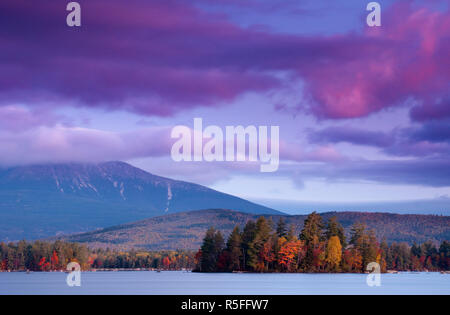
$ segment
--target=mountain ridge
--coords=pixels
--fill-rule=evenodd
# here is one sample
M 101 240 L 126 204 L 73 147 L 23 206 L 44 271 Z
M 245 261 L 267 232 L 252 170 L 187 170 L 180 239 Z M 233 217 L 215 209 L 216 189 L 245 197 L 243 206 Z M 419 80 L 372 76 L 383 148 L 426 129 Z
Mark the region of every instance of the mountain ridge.
M 168 213 L 179 212 L 201 209 L 225 207 L 251 213 L 265 213 L 278 214 L 282 212 L 255 203 L 196 184 L 157 176 L 123 162 L 106 162 L 104 163 L 68 163 L 35 165 L 9 168 L 0 170 L 0 240 L 35 239 L 49 237 L 57 234 L 81 232 L 143 219 Z

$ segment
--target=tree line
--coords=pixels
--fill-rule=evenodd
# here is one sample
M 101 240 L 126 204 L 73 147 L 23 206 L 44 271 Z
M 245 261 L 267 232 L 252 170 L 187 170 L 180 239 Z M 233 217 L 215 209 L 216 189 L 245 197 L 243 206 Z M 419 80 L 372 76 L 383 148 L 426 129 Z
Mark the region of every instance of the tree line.
M 207 231 L 200 249 L 196 255 L 198 263 L 195 271 L 206 272 L 332 272 L 362 273 L 370 262 L 376 262 L 380 265 L 382 273 L 390 270 L 405 271 L 409 270 L 420 271 L 429 271 L 450 270 L 450 242 L 444 240 L 438 248 L 431 242 L 410 246 L 406 243 L 395 243 L 389 244 L 384 240 L 379 243 L 373 230 L 368 230 L 364 223 L 357 223 L 352 226 L 349 238 L 346 237 L 343 226 L 339 223 L 336 217 L 331 218 L 328 222 L 323 222 L 322 217 L 314 212 L 308 216 L 299 235 L 295 235 L 293 226 L 288 227 L 282 217 L 275 225 L 270 218 L 260 217 L 256 222 L 251 220 L 247 222 L 243 230 L 236 226 L 225 243 L 223 235 L 212 227 Z
M 191 270 L 196 266 L 195 253 L 188 251 L 138 251 L 134 250 L 126 251 L 122 251 L 106 249 L 101 249 L 91 250 L 81 244 L 58 241 L 54 242 L 47 242 L 37 241 L 33 242 L 22 241 L 15 243 L 0 243 L 0 271 L 58 271 L 65 270 L 66 266 L 71 262 L 78 262 L 83 270 L 98 269 L 135 269 L 140 268 L 145 269 L 178 270 L 186 269 Z
M 409 270 L 422 271 L 427 270 L 431 271 L 450 270 L 450 242 L 444 241 L 437 247 L 432 241 L 421 244 L 393 243 L 388 245 L 386 241 L 378 241 L 373 230 L 368 230 L 364 224 L 358 223 L 352 226 L 348 240 L 342 226 L 335 217 L 326 222 L 315 212 L 308 216 L 299 235 L 295 234 L 294 226 L 288 227 L 282 217 L 276 224 L 262 216 L 256 221 L 248 221 L 243 230 L 236 226 L 226 241 L 220 231 L 211 228 L 207 231 L 200 249 L 197 253 L 189 251 L 150 251 L 98 249 L 92 250 L 81 244 L 60 241 L 50 242 L 37 241 L 33 242 L 22 241 L 14 243 L 0 243 L 0 271 L 63 271 L 69 262 L 78 262 L 83 270 L 96 269 L 128 269 L 195 270 L 203 272 L 230 272 L 234 271 L 257 272 L 341 272 L 362 273 L 370 262 L 376 262 L 380 264 L 382 272 L 389 270 L 405 271 Z

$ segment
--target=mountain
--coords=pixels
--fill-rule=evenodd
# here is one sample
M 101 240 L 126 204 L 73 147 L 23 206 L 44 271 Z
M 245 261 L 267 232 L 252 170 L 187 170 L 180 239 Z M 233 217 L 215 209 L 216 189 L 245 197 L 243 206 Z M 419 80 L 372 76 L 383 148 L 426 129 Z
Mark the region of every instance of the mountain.
M 86 231 L 143 219 L 164 214 L 209 208 L 229 208 L 248 213 L 267 214 L 281 214 L 278 211 L 198 185 L 156 176 L 121 161 L 96 164 L 68 164 L 40 165 L 10 168 L 0 171 L 0 240 L 38 239 L 56 235 Z
M 249 220 L 255 220 L 260 216 L 228 210 L 208 210 L 179 213 L 157 217 L 92 232 L 75 235 L 65 236 L 58 239 L 67 241 L 84 243 L 93 248 L 139 249 L 154 250 L 165 250 L 186 249 L 197 250 L 207 229 L 212 226 L 221 231 L 227 236 L 237 223 L 242 227 Z M 333 212 L 320 214 L 325 221 L 335 215 L 344 227 L 348 236 L 352 224 L 359 222 L 365 222 L 369 228 L 375 230 L 378 239 L 386 238 L 389 243 L 394 242 L 422 243 L 429 240 L 436 242 L 440 242 L 444 240 L 450 240 L 450 216 L 422 215 L 403 215 L 383 213 Z M 293 224 L 297 235 L 302 228 L 306 215 L 287 216 L 275 215 L 264 215 L 276 222 L 283 217 L 288 224 Z

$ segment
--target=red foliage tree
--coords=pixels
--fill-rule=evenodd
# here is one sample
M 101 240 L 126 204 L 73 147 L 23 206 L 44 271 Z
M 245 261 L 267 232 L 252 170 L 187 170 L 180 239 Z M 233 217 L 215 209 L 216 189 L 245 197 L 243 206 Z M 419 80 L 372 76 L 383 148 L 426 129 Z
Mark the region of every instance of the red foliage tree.
M 228 251 L 223 251 L 219 257 L 217 263 L 217 267 L 219 271 L 227 271 L 228 269 L 229 264 L 230 260 L 230 256 Z
M 279 265 L 283 267 L 286 271 L 291 272 L 292 272 L 296 271 L 297 267 L 297 256 L 300 250 L 301 246 L 301 242 L 297 240 L 293 240 L 295 241 L 286 242 L 283 244 L 278 254 L 278 261 Z
M 58 255 L 56 251 L 53 251 L 53 253 L 51 259 L 51 266 L 52 270 L 56 270 L 59 269 L 59 259 Z
M 43 257 L 39 260 L 41 261 L 37 264 L 40 266 L 41 271 L 47 271 L 49 270 L 51 266 L 49 262 L 46 261 L 46 257 Z
M 170 259 L 167 255 L 163 260 L 163 265 L 164 269 L 170 269 L 171 260 Z

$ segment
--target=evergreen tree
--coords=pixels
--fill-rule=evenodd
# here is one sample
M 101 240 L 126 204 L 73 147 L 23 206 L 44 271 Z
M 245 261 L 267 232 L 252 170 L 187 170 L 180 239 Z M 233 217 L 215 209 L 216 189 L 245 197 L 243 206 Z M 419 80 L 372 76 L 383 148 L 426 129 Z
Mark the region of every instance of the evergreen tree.
M 233 230 L 228 239 L 227 244 L 227 250 L 229 255 L 229 259 L 228 270 L 231 271 L 237 271 L 241 270 L 243 254 L 242 245 L 242 239 L 240 231 L 239 226 L 236 226 Z
M 443 241 L 440 246 L 439 251 L 439 257 L 440 255 L 439 263 L 439 267 L 443 270 L 450 270 L 450 242 L 448 241 Z
M 260 216 L 262 217 L 259 217 L 256 223 L 256 234 L 255 238 L 258 238 L 260 242 L 266 242 L 270 237 L 272 230 L 271 223 L 272 222 L 267 220 L 264 216 Z
M 279 238 L 280 237 L 286 237 L 288 232 L 287 227 L 287 225 L 283 217 L 280 217 L 280 218 L 278 222 L 276 232 Z
M 361 223 L 355 223 L 351 228 L 351 235 L 350 244 L 357 248 L 360 248 L 362 245 L 362 241 L 363 241 L 366 230 L 366 228 L 365 224 Z
M 223 239 L 222 235 L 219 230 L 217 233 L 212 226 L 206 233 L 201 250 L 202 255 L 201 256 L 201 261 L 200 263 L 202 272 L 211 272 L 216 271 L 217 263 L 219 256 L 222 251 L 223 247 Z
M 381 263 L 381 256 L 378 243 L 375 235 L 374 231 L 366 231 L 366 225 L 361 223 L 357 223 L 352 226 L 351 231 L 351 239 L 350 244 L 358 251 L 362 258 L 362 269 L 364 270 L 368 264 L 372 262 L 376 262 Z
M 287 241 L 291 241 L 298 240 L 295 235 L 295 229 L 294 225 L 291 224 L 288 231 L 286 238 Z
M 249 262 L 252 261 L 253 257 L 249 257 L 253 254 L 251 254 L 251 250 L 253 245 L 253 242 L 256 236 L 257 227 L 255 222 L 251 220 L 249 220 L 246 224 L 243 231 L 242 236 L 243 259 L 243 269 L 248 270 L 250 269 Z
M 413 255 L 417 257 L 421 257 L 423 254 L 422 248 L 421 246 L 416 244 L 416 243 L 415 241 L 412 247 L 411 246 L 411 251 L 412 255 Z
M 308 216 L 304 223 L 304 226 L 300 234 L 299 239 L 305 241 L 306 245 L 322 240 L 322 231 L 324 227 L 321 216 L 315 212 L 314 212 L 309 215 Z
M 436 246 L 431 242 L 429 240 L 422 245 L 422 250 L 424 254 L 426 257 L 430 257 L 438 253 Z
M 365 269 L 369 263 L 374 262 L 380 263 L 381 255 L 379 258 L 379 245 L 374 231 L 370 230 L 366 235 L 364 239 L 364 245 L 362 253 L 363 261 L 363 266 Z
M 269 221 L 267 221 L 265 217 L 262 216 L 257 219 L 256 226 L 255 236 L 249 247 L 248 252 L 248 266 L 253 270 L 258 270 L 262 269 L 261 264 L 265 265 L 261 260 L 261 253 L 264 248 L 264 246 L 270 238 L 272 229 Z
M 299 239 L 303 241 L 306 247 L 306 253 L 305 257 L 301 263 L 302 270 L 309 271 L 313 270 L 313 266 L 315 254 L 315 250 L 319 247 L 323 235 L 322 231 L 324 227 L 321 216 L 314 212 L 307 217 L 304 223 L 304 226 L 300 234 Z
M 327 240 L 331 239 L 331 237 L 335 236 L 339 237 L 340 242 L 343 248 L 347 247 L 346 246 L 346 239 L 344 229 L 342 225 L 338 222 L 337 217 L 333 217 L 329 219 L 326 230 L 325 235 Z

